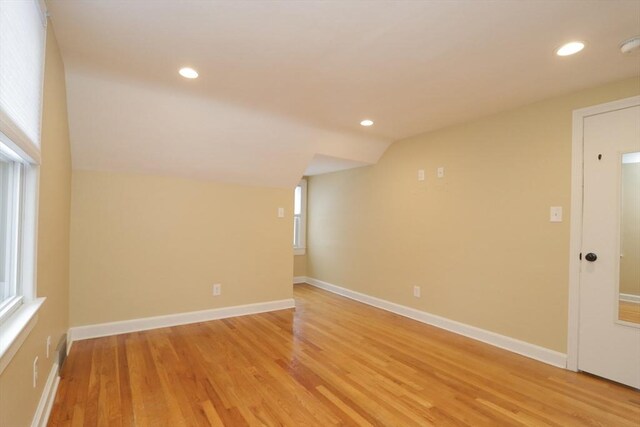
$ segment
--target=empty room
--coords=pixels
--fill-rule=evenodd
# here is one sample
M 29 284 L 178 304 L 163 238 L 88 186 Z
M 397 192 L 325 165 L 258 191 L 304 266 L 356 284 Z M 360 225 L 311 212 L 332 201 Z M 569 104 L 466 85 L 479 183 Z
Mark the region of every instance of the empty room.
M 0 427 L 83 426 L 587 426 L 640 427 L 640 0 L 0 0 Z

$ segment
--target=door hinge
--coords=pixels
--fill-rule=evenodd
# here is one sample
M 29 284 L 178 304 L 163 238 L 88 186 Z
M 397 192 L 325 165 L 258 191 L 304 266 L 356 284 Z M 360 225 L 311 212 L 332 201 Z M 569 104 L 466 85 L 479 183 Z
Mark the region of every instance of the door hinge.
M 579 254 L 579 259 L 582 260 L 582 253 Z

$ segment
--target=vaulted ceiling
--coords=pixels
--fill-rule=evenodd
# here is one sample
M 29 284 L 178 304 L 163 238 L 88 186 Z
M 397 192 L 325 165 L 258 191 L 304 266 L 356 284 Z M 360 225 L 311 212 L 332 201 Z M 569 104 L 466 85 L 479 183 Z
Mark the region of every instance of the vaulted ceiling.
M 292 187 L 304 172 L 318 173 L 375 163 L 391 141 L 563 93 L 640 74 L 639 57 L 624 57 L 617 47 L 622 40 L 640 34 L 640 1 L 539 0 L 379 1 L 353 0 L 332 1 L 50 0 L 46 3 L 65 59 L 74 167 L 190 176 L 246 184 Z M 553 52 L 561 43 L 581 39 L 588 47 L 573 57 L 558 58 Z M 188 81 L 176 73 L 181 66 L 196 67 L 201 77 Z M 367 117 L 376 123 L 366 129 L 358 124 Z

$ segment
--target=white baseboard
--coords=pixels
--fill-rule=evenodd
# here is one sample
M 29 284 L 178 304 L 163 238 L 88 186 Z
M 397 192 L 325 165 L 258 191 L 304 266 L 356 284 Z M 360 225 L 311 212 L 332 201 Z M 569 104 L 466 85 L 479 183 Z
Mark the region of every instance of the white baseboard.
M 630 302 L 640 303 L 640 297 L 639 295 L 629 294 L 620 293 L 619 296 L 619 298 L 621 301 Z
M 307 277 L 305 276 L 297 276 L 293 277 L 293 283 L 296 284 L 306 283 L 307 279 Z
M 31 424 L 32 427 L 44 427 L 47 425 L 53 404 L 55 400 L 56 393 L 60 379 L 58 369 L 58 364 L 54 362 L 46 382 L 38 405 Z
M 280 300 L 251 304 L 220 308 L 190 312 L 121 321 L 75 327 L 70 328 L 68 333 L 69 349 L 74 341 L 140 331 L 220 319 L 261 313 L 266 312 L 295 308 L 295 300 L 291 299 Z
M 510 351 L 560 368 L 566 368 L 566 354 L 489 331 L 452 320 L 443 317 L 374 297 L 312 278 L 307 277 L 305 282 L 314 286 L 378 308 L 434 326 Z

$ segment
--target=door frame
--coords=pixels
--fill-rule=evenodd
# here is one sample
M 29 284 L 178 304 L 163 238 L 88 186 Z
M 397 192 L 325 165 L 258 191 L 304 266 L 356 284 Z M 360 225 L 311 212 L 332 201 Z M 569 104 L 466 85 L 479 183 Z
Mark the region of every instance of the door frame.
M 582 243 L 583 201 L 583 123 L 585 118 L 595 115 L 632 107 L 640 105 L 640 95 L 615 101 L 579 109 L 573 110 L 571 189 L 570 237 L 569 282 L 568 331 L 567 354 L 567 370 L 578 371 L 579 348 L 578 344 L 579 330 L 580 273 L 581 261 L 579 257 Z

